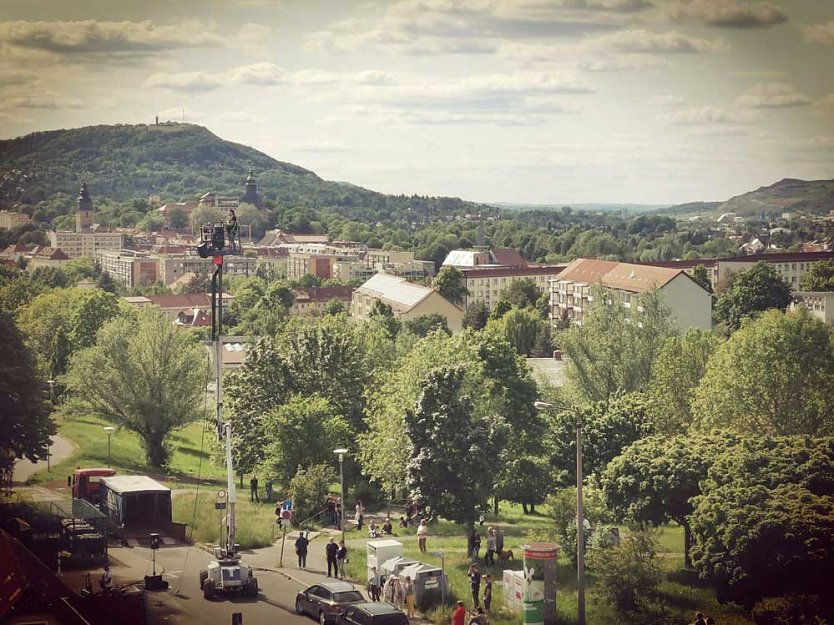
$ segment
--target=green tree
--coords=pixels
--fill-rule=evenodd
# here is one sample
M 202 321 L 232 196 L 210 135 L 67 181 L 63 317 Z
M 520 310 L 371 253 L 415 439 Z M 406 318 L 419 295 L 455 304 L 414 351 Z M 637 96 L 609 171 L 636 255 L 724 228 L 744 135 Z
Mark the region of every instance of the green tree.
M 432 331 L 440 330 L 450 334 L 447 323 L 446 317 L 438 313 L 431 313 L 433 314 L 422 315 L 410 320 L 406 320 L 403 325 L 404 329 L 421 338 L 426 336 Z
M 834 438 L 813 439 L 802 437 L 771 439 L 753 438 L 727 451 L 716 460 L 703 484 L 704 493 L 693 500 L 694 510 L 691 521 L 694 539 L 693 561 L 703 576 L 709 577 L 716 584 L 719 601 L 731 600 L 750 608 L 761 598 L 797 594 L 818 595 L 827 614 L 834 617 L 834 603 L 830 591 L 830 581 L 834 576 L 834 483 Z
M 421 393 L 415 406 L 406 412 L 405 419 L 406 431 L 413 448 L 408 467 L 408 484 L 412 492 L 429 506 L 432 511 L 448 519 L 465 525 L 469 531 L 474 525 L 479 509 L 487 500 L 493 485 L 492 475 L 499 469 L 499 460 L 495 451 L 503 446 L 506 434 L 502 418 L 479 411 L 475 399 L 464 391 L 465 368 L 445 366 L 431 371 L 420 381 Z
M 386 329 L 389 338 L 393 339 L 397 336 L 401 328 L 401 322 L 395 316 L 392 307 L 381 300 L 375 299 L 369 314 L 369 319 L 374 320 Z
M 739 431 L 752 434 L 783 435 L 800 434 L 816 436 L 834 433 L 834 329 L 814 317 L 803 307 L 794 312 L 784 313 L 773 310 L 746 324 L 717 349 L 709 361 L 703 378 L 695 391 L 694 412 L 706 426 L 732 427 Z
M 3 347 L 3 356 L 0 360 L 0 472 L 11 470 L 16 460 L 25 457 L 33 461 L 46 458 L 49 436 L 57 430 L 49 415 L 49 410 L 44 401 L 47 391 L 42 381 L 37 378 L 31 353 L 24 343 L 22 335 L 16 326 L 13 318 L 9 313 L 0 311 L 0 343 Z
M 690 554 L 692 542 L 690 523 L 693 507 L 691 499 L 701 493 L 700 485 L 715 458 L 738 443 L 738 439 L 725 433 L 706 435 L 682 435 L 669 438 L 662 436 L 653 436 L 634 442 L 610 462 L 602 475 L 601 483 L 609 506 L 619 517 L 631 522 L 660 525 L 673 520 L 684 528 L 685 566 L 691 566 Z
M 736 330 L 740 327 L 743 318 L 756 316 L 764 311 L 774 308 L 784 311 L 792 301 L 791 287 L 776 271 L 773 266 L 764 261 L 759 261 L 751 268 L 738 274 L 730 287 L 719 296 L 715 309 L 716 317 L 727 325 L 732 330 Z
M 512 308 L 511 304 L 505 300 L 499 299 L 495 304 L 492 309 L 489 315 L 489 319 L 500 319 L 504 317 Z
M 327 304 L 324 309 L 324 314 L 329 315 L 339 315 L 347 313 L 345 306 L 339 299 L 333 298 Z
M 682 336 L 673 336 L 666 339 L 653 366 L 651 383 L 648 387 L 651 420 L 658 433 L 676 434 L 687 430 L 694 421 L 693 406 L 695 391 L 704 375 L 708 360 L 721 342 L 712 332 L 692 328 Z
M 320 511 L 326 498 L 330 491 L 330 486 L 339 479 L 331 464 L 321 464 L 300 469 L 291 480 L 288 489 L 288 495 L 293 500 L 294 513 L 302 522 Z
M 834 261 L 829 260 L 813 263 L 800 282 L 800 291 L 834 291 Z
M 691 275 L 694 281 L 700 285 L 711 294 L 715 294 L 713 288 L 709 275 L 708 269 L 704 265 L 700 264 L 693 268 Z
M 70 396 L 64 407 L 66 416 L 94 415 L 134 432 L 139 436 L 144 446 L 148 462 L 155 467 L 165 467 L 170 453 L 166 443 L 171 432 L 195 420 L 204 395 L 207 381 L 207 357 L 204 349 L 193 341 L 186 333 L 179 332 L 165 315 L 157 309 L 140 309 L 135 318 L 118 318 L 109 322 L 99 330 L 96 344 L 74 355 L 67 374 L 61 379 Z
M 468 304 L 465 311 L 463 319 L 463 326 L 475 330 L 479 330 L 485 327 L 489 318 L 489 311 L 486 303 L 482 300 L 475 300 Z
M 183 230 L 189 225 L 188 215 L 186 213 L 184 209 L 178 206 L 175 206 L 167 211 L 167 215 L 168 225 L 171 229 L 176 231 Z
M 669 310 L 663 302 L 661 293 L 654 291 L 643 294 L 627 309 L 619 304 L 617 295 L 598 285 L 592 288 L 594 298 L 587 316 L 581 326 L 574 326 L 561 334 L 560 343 L 568 358 L 567 375 L 571 385 L 582 399 L 589 401 L 606 401 L 619 391 L 628 393 L 646 388 L 651 378 L 652 366 L 665 340 L 674 333 Z
M 550 430 L 547 435 L 547 447 L 556 485 L 561 488 L 576 485 L 576 424 L 578 418 L 582 423 L 582 445 L 584 474 L 588 476 L 599 476 L 613 459 L 618 456 L 631 444 L 652 434 L 653 430 L 648 415 L 648 401 L 642 393 L 613 396 L 609 402 L 597 402 L 582 410 L 569 410 L 553 414 L 549 424 Z
M 506 301 L 516 308 L 524 308 L 534 306 L 539 299 L 540 293 L 538 288 L 533 280 L 529 278 L 514 279 L 500 292 L 500 298 Z
M 192 274 L 188 281 L 180 287 L 178 294 L 203 293 L 207 293 L 211 291 L 211 278 L 205 270 L 197 273 Z
M 548 322 L 542 320 L 536 311 L 529 309 L 514 308 L 498 319 L 490 319 L 486 327 L 486 332 L 494 332 L 500 335 L 512 345 L 518 354 L 525 356 L 533 355 L 538 339 Z
M 457 268 L 449 266 L 443 266 L 434 278 L 432 282 L 432 287 L 442 296 L 454 304 L 461 305 L 468 293 L 464 274 Z
M 334 412 L 328 401 L 318 396 L 304 397 L 293 395 L 287 402 L 270 412 L 264 418 L 264 432 L 267 443 L 264 462 L 270 475 L 276 478 L 281 485 L 288 485 L 301 467 L 305 469 L 318 464 L 326 464 L 332 460 L 333 449 L 345 445 L 351 438 L 350 428 L 342 417 Z
M 109 272 L 103 271 L 95 281 L 98 288 L 109 293 L 118 294 L 118 285 Z
M 223 221 L 225 217 L 224 213 L 221 209 L 211 206 L 199 206 L 191 213 L 191 227 L 193 231 L 199 233 L 200 229 L 203 225 L 219 223 Z

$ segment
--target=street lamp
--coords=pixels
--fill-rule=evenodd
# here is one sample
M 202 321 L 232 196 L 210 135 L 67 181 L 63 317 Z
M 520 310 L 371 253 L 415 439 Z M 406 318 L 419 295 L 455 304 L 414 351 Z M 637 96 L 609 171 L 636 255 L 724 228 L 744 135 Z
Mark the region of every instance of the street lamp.
M 348 450 L 344 448 L 340 448 L 333 451 L 338 457 L 340 468 L 340 487 L 341 509 L 341 515 L 339 520 L 342 534 L 342 541 L 345 542 L 345 527 L 344 523 L 346 504 L 344 492 L 344 473 L 343 469 L 344 459 L 344 455 L 348 453 Z
M 50 379 L 46 381 L 50 388 L 50 401 L 53 405 L 54 409 L 54 388 L 55 380 Z M 48 472 L 51 471 L 51 436 L 47 446 L 47 468 Z
M 111 436 L 115 428 L 112 426 L 106 426 L 102 429 L 107 433 L 108 441 L 108 467 L 112 466 L 111 465 Z
M 577 498 L 577 573 L 578 613 L 578 625 L 585 625 L 585 534 L 583 502 L 582 435 L 582 416 L 579 410 L 575 410 L 576 450 Z M 540 401 L 534 401 L 534 407 L 538 410 L 551 410 L 557 407 L 552 404 Z

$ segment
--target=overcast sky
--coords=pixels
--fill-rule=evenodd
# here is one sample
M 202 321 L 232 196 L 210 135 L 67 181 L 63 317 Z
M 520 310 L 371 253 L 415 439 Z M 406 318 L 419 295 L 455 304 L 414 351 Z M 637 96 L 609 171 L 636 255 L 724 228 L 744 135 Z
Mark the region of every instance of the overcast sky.
M 2 0 L 0 7 L 0 137 L 9 138 L 39 130 L 119 123 L 152 123 L 155 117 L 203 124 L 223 138 L 252 146 L 278 159 L 307 167 L 326 179 L 347 181 L 382 192 L 459 196 L 469 200 L 548 203 L 597 202 L 665 203 L 723 199 L 784 178 L 834 178 L 834 0 L 400 0 L 356 2 L 347 0 Z

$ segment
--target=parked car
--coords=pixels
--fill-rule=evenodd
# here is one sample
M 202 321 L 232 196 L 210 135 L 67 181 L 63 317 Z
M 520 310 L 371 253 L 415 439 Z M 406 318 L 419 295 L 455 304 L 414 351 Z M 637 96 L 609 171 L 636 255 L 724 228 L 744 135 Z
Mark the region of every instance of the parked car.
M 350 605 L 346 608 L 337 621 L 338 625 L 408 625 L 409 621 L 404 612 L 390 603 L 382 602 L 363 602 Z
M 351 604 L 365 601 L 364 596 L 349 583 L 338 581 L 332 581 L 313 585 L 298 593 L 296 599 L 295 609 L 298 614 L 306 614 L 318 619 L 321 625 L 335 624 L 340 614 Z

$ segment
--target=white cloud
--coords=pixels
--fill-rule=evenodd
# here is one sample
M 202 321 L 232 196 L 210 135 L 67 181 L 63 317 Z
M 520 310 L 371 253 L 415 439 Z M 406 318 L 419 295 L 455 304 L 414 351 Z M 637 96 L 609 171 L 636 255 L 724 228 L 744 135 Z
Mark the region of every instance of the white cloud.
M 213 119 L 218 122 L 234 122 L 257 123 L 266 123 L 268 120 L 265 116 L 247 113 L 243 111 L 228 111 L 214 116 Z
M 661 33 L 652 32 L 641 29 L 625 30 L 598 36 L 586 40 L 586 45 L 593 49 L 611 49 L 634 53 L 684 53 L 723 52 L 729 49 L 728 43 L 721 41 L 711 41 L 693 37 L 673 31 Z
M 417 110 L 397 109 L 375 106 L 349 107 L 351 115 L 373 120 L 375 124 L 394 125 L 474 125 L 478 124 L 500 126 L 531 126 L 544 124 L 547 120 L 546 116 L 519 112 L 489 112 L 477 111 L 457 112 L 446 110 Z M 339 116 L 328 118 L 327 122 L 343 122 L 348 120 Z
M 73 109 L 77 109 L 84 108 L 84 103 L 78 99 L 59 97 L 61 96 L 42 94 L 44 95 L 36 95 L 8 98 L 4 103 L 4 107 L 9 108 L 54 110 Z
M 655 106 L 662 107 L 671 107 L 680 105 L 685 102 L 684 98 L 676 95 L 666 94 L 655 94 L 648 99 L 649 103 Z
M 666 59 L 653 55 L 629 54 L 623 54 L 621 55 L 609 56 L 582 62 L 578 65 L 579 69 L 594 72 L 603 72 L 633 70 L 641 70 L 663 68 L 671 67 L 671 63 Z
M 28 70 L 14 70 L 0 70 L 0 88 L 11 87 L 17 87 L 21 85 L 30 84 L 36 82 L 39 76 L 34 71 Z
M 176 91 L 205 92 L 220 88 L 223 84 L 223 80 L 217 75 L 211 74 L 207 72 L 181 72 L 179 73 L 156 73 L 147 78 L 144 84 L 146 87 L 155 88 L 163 88 Z
M 788 108 L 807 105 L 811 103 L 811 99 L 804 94 L 797 91 L 793 86 L 783 83 L 773 82 L 769 83 L 760 83 L 752 87 L 735 101 L 738 106 L 753 108 Z
M 804 33 L 806 41 L 819 44 L 828 45 L 834 45 L 834 21 L 830 21 L 826 23 L 815 24 L 805 28 Z
M 81 21 L 29 22 L 21 21 L 0 23 L 0 43 L 60 54 L 74 55 L 139 55 L 177 49 L 204 47 L 219 47 L 224 45 L 224 40 L 204 26 L 196 23 L 186 23 L 169 26 L 156 25 L 152 22 L 108 21 L 85 20 Z
M 760 3 L 740 2 L 736 0 L 690 0 L 681 2 L 676 2 L 667 8 L 672 19 L 684 21 L 689 20 L 702 22 L 708 25 L 720 27 L 735 28 L 765 27 L 785 22 L 789 19 L 780 9 L 769 3 Z
M 663 114 L 657 117 L 660 121 L 672 125 L 691 125 L 695 126 L 702 125 L 739 124 L 750 123 L 758 119 L 758 115 L 749 111 L 732 110 L 718 107 L 705 106 L 707 107 L 694 108 Z

